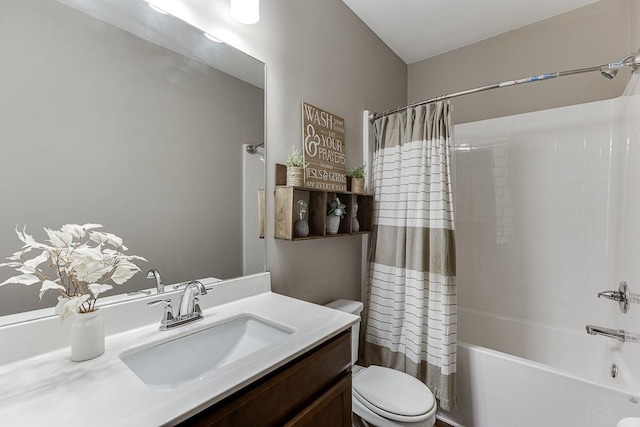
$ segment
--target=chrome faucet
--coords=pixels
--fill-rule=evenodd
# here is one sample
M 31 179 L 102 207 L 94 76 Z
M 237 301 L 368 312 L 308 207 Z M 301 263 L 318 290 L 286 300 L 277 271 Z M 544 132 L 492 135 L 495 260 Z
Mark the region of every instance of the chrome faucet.
M 190 281 L 181 292 L 181 300 L 178 315 L 178 317 L 197 315 L 201 316 L 201 311 L 199 305 L 197 304 L 198 300 L 197 295 L 203 295 L 207 294 L 206 288 L 204 286 L 200 281 Z
M 612 329 L 600 327 L 592 325 L 586 325 L 586 332 L 591 335 L 602 335 L 606 337 L 613 338 L 621 342 L 632 342 L 636 343 L 640 342 L 640 340 L 636 334 L 630 333 L 624 330 L 616 329 Z
M 174 317 L 170 299 L 153 301 L 148 303 L 149 307 L 161 304 L 165 305 L 164 313 L 159 330 L 167 330 L 199 320 L 203 318 L 201 309 L 199 305 L 197 296 L 207 294 L 206 287 L 199 281 L 190 281 L 180 293 L 181 297 L 178 314 Z
M 156 269 L 152 269 L 148 271 L 147 275 L 147 279 L 155 279 L 157 290 L 157 294 L 165 293 L 164 292 L 164 285 L 161 280 L 159 271 Z

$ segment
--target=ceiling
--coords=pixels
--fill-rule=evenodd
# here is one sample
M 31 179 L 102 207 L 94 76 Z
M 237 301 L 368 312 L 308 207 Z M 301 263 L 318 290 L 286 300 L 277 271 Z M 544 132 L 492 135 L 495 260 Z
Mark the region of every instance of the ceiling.
M 599 1 L 597 0 L 416 0 L 343 0 L 394 52 L 408 64 L 459 48 L 569 11 Z

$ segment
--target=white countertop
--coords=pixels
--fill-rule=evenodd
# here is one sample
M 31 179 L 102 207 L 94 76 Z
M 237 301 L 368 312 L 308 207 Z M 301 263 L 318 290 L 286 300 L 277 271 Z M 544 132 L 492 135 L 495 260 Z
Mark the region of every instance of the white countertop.
M 109 336 L 106 340 L 106 352 L 98 358 L 80 363 L 71 361 L 69 347 L 0 366 L 0 423 L 9 426 L 128 426 L 156 426 L 177 423 L 215 403 L 339 333 L 358 321 L 359 317 L 270 292 L 266 292 L 203 310 L 204 320 L 169 331 L 158 331 L 159 322 Z M 282 341 L 174 389 L 165 391 L 152 390 L 118 358 L 126 350 L 157 341 L 163 341 L 220 323 L 239 314 L 251 314 L 292 328 L 294 332 Z

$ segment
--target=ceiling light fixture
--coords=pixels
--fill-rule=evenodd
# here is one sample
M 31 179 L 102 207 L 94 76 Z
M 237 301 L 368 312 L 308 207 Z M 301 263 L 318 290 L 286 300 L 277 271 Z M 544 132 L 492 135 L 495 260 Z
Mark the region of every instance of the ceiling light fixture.
M 258 22 L 260 18 L 259 11 L 259 0 L 231 0 L 230 11 L 232 17 L 238 22 L 245 24 L 254 24 Z
M 216 43 L 222 43 L 224 42 L 220 39 L 206 32 L 203 32 L 204 36 L 211 41 L 215 42 Z

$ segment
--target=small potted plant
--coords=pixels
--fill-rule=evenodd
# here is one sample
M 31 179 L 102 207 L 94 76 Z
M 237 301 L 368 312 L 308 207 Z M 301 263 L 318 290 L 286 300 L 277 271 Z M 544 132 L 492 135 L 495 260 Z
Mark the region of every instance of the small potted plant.
M 289 155 L 284 164 L 287 166 L 287 181 L 286 179 L 287 186 L 297 186 L 301 187 L 304 186 L 304 169 L 306 168 L 306 164 L 304 162 L 302 153 L 301 148 L 295 148 L 295 146 L 292 146 L 292 153 Z
M 348 168 L 347 173 L 347 177 L 350 178 L 347 183 L 350 183 L 350 191 L 354 193 L 360 193 L 358 194 L 364 193 L 364 184 L 365 168 L 365 164 L 357 167 Z
M 346 213 L 346 205 L 341 202 L 337 196 L 328 203 L 327 218 L 327 233 L 332 235 L 337 234 L 340 224 L 340 222 Z

